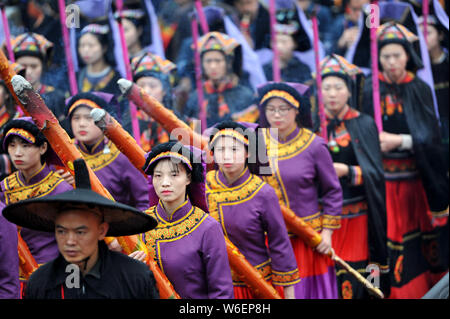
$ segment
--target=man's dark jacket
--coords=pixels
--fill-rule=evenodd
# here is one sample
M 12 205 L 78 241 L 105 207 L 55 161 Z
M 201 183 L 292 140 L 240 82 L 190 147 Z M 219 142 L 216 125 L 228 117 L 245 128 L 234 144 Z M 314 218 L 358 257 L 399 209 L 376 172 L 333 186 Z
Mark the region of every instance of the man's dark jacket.
M 73 286 L 76 284 L 74 267 L 65 261 L 61 254 L 54 260 L 43 265 L 34 272 L 28 281 L 24 298 L 29 299 L 155 299 L 159 298 L 158 292 L 153 274 L 145 264 L 139 261 L 133 259 L 121 253 L 114 252 L 109 250 L 105 243 L 102 240 L 99 244 L 99 262 L 83 277 L 80 272 L 78 288 Z

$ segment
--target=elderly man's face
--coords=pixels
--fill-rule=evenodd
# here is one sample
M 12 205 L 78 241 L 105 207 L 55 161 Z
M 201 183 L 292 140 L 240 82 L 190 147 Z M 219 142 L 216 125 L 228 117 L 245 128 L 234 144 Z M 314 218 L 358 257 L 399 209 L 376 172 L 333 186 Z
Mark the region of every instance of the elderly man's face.
M 67 262 L 79 265 L 81 267 L 84 260 L 88 257 L 96 257 L 98 252 L 98 241 L 104 239 L 108 229 L 108 224 L 104 222 L 102 224 L 100 216 L 89 211 L 81 209 L 71 209 L 59 214 L 55 221 L 55 235 L 59 250 Z

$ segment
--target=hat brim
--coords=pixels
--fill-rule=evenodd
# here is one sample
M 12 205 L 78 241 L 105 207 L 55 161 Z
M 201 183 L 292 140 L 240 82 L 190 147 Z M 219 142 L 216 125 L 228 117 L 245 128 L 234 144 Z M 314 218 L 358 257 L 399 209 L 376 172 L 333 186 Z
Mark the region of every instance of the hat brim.
M 78 205 L 81 209 L 86 207 L 91 208 L 98 208 L 103 213 L 104 221 L 110 225 L 106 235 L 114 237 L 131 235 L 143 233 L 155 228 L 157 224 L 156 220 L 150 216 L 130 206 L 112 201 L 88 189 L 76 189 L 70 191 L 55 195 L 21 201 L 7 206 L 3 211 L 3 216 L 11 222 L 17 225 L 35 230 L 47 232 L 55 232 L 55 220 L 64 207 L 76 208 Z

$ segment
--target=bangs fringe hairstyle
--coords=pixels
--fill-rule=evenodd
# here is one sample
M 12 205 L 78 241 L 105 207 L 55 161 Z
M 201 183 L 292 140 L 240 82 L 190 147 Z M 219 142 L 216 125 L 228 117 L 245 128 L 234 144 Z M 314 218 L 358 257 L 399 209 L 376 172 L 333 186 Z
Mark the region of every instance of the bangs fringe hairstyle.
M 157 145 L 149 152 L 143 169 L 146 174 L 153 176 L 156 165 L 162 160 L 169 160 L 176 166 L 176 164 L 181 163 L 183 164 L 186 170 L 191 176 L 191 181 L 194 183 L 203 183 L 204 181 L 203 166 L 200 159 L 194 156 L 193 152 L 192 152 L 186 147 L 177 141 L 171 140 L 171 141 Z M 173 152 L 181 155 L 188 159 L 192 169 L 185 163 L 177 158 L 171 161 L 171 157 L 164 157 L 151 163 L 152 159 L 165 152 Z

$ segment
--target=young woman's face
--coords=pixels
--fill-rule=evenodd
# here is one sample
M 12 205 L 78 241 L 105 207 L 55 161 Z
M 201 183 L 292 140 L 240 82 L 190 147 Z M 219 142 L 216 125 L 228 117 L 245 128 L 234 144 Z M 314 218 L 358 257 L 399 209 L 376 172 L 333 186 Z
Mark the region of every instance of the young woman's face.
M 297 125 L 296 122 L 296 118 L 298 111 L 289 104 L 280 98 L 272 98 L 266 103 L 265 110 L 265 114 L 271 128 L 276 128 L 281 131 L 285 132 L 293 128 Z
M 186 196 L 186 187 L 190 184 L 191 180 L 190 175 L 183 164 L 173 162 L 169 159 L 161 159 L 156 165 L 154 169 L 152 181 L 156 193 L 160 200 L 165 204 L 169 204 L 183 202 Z
M 103 137 L 103 133 L 100 128 L 95 125 L 95 123 L 90 114 L 91 108 L 81 106 L 76 108 L 72 115 L 71 120 L 71 126 L 75 139 L 87 145 L 93 145 Z
M 18 58 L 16 62 L 21 65 L 25 68 L 25 77 L 28 82 L 30 82 L 30 84 L 34 86 L 39 83 L 43 72 L 43 66 L 42 62 L 39 58 L 32 56 L 23 56 L 19 58 Z
M 289 61 L 292 57 L 292 55 L 295 49 L 296 45 L 291 35 L 285 34 L 277 34 L 276 39 L 276 43 L 279 54 L 281 60 L 285 61 Z
M 104 55 L 106 52 L 106 47 L 105 49 L 94 34 L 86 33 L 80 38 L 78 48 L 79 54 L 81 58 L 86 65 L 92 65 L 104 59 Z
M 17 136 L 13 136 L 9 142 L 7 147 L 8 153 L 15 168 L 20 171 L 33 171 L 41 166 L 41 156 L 43 156 L 47 150 L 47 143 L 45 142 L 39 147 L 32 144 Z
M 323 79 L 322 92 L 326 109 L 335 115 L 339 113 L 345 106 L 348 102 L 350 95 L 348 88 L 345 82 L 342 78 L 335 76 L 328 76 Z
M 126 19 L 122 19 L 123 28 L 124 32 L 125 39 L 128 49 L 129 49 L 136 45 L 136 44 L 140 44 L 140 40 L 139 39 L 142 32 L 142 29 L 138 29 L 130 20 Z
M 236 174 L 241 172 L 245 169 L 246 161 L 248 154 L 244 144 L 236 140 L 235 138 L 227 136 L 220 136 L 214 146 L 214 157 L 215 163 L 217 163 L 221 171 L 225 173 L 225 175 L 232 174 Z
M 405 73 L 407 65 L 409 58 L 404 48 L 401 44 L 393 43 L 385 45 L 381 48 L 380 53 L 380 63 L 384 72 L 392 79 L 398 79 Z
M 162 83 L 159 79 L 152 77 L 145 77 L 143 76 L 136 81 L 136 84 L 143 89 L 147 93 L 151 96 L 153 97 L 161 103 L 165 94 Z
M 428 50 L 430 51 L 440 47 L 440 41 L 442 41 L 443 35 L 438 32 L 436 28 L 432 25 L 428 24 L 427 27 L 427 38 L 426 36 Z M 421 31 L 424 32 L 424 29 L 422 23 L 420 26 Z
M 222 52 L 218 51 L 209 51 L 204 53 L 202 59 L 202 63 L 205 74 L 208 79 L 214 81 L 218 81 L 224 78 L 226 74 L 226 60 L 225 56 Z

